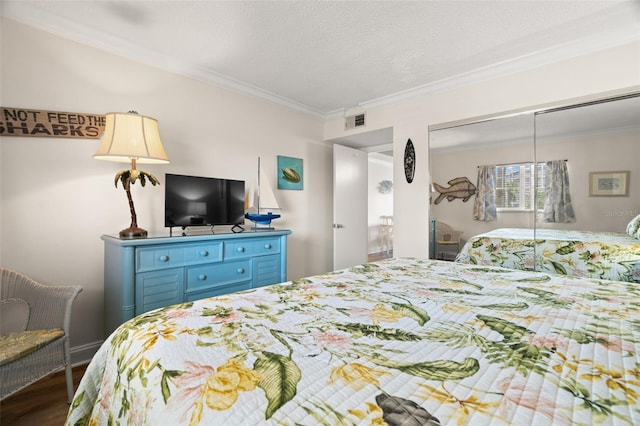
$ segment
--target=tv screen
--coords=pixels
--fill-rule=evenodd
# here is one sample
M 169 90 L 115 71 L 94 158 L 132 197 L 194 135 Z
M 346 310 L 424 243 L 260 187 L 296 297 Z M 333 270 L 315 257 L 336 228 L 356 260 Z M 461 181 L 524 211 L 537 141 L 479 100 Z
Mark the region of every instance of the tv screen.
M 171 174 L 166 174 L 165 185 L 165 227 L 176 227 L 226 225 L 244 224 L 244 207 L 245 181 Z

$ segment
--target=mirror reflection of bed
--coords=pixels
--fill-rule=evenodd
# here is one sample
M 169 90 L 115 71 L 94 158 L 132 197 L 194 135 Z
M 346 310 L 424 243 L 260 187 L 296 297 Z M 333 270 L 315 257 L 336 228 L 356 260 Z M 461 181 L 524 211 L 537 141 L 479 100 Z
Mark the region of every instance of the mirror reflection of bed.
M 640 282 L 640 241 L 626 233 L 627 226 L 640 212 L 640 168 L 637 160 L 640 156 L 640 95 L 637 91 L 623 95 L 595 97 L 583 104 L 566 104 L 533 111 L 484 117 L 430 127 L 430 154 L 432 182 L 441 184 L 463 175 L 476 184 L 478 167 L 485 165 L 502 165 L 504 172 L 511 165 L 531 164 L 532 179 L 528 182 L 522 173 L 517 190 L 502 183 L 503 193 L 516 194 L 522 198 L 530 190 L 531 202 L 498 207 L 496 220 L 484 221 L 473 219 L 474 198 L 465 203 L 458 199 L 430 205 L 430 216 L 445 218 L 448 224 L 464 233 L 459 261 L 488 263 L 521 269 L 534 269 L 553 273 L 635 281 Z M 575 213 L 575 221 L 545 220 L 542 172 L 545 163 L 554 160 L 566 160 L 570 193 L 570 206 Z M 613 172 L 628 171 L 627 189 L 619 195 L 594 194 L 590 186 L 593 172 Z M 475 258 L 465 253 L 468 242 L 481 235 L 483 240 L 475 239 Z M 611 256 L 615 256 L 614 267 L 607 263 Z M 584 262 L 583 268 L 576 268 L 575 262 Z M 514 246 L 512 252 L 507 251 L 506 246 Z
M 501 228 L 493 231 L 475 236 L 466 243 L 456 260 L 465 263 L 500 266 L 512 269 L 534 269 L 538 271 L 564 275 L 640 283 L 640 236 L 637 232 L 633 234 L 568 230 L 536 229 L 534 240 L 533 230 L 525 229 Z M 639 214 L 634 221 L 640 222 Z

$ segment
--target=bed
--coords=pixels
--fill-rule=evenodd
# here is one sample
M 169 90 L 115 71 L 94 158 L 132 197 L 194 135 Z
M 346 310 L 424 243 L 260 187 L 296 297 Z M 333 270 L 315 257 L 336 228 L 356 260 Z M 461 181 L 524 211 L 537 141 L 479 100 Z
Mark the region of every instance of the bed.
M 535 272 L 432 260 L 396 258 L 248 291 L 168 307 L 143 314 L 121 325 L 104 343 L 90 363 L 75 395 L 66 424 L 243 425 L 497 425 L 640 424 L 640 286 L 625 282 L 577 278 Z
M 514 269 L 533 269 L 546 272 L 564 275 L 615 280 L 640 283 L 640 240 L 623 233 L 596 232 L 565 230 L 535 229 L 535 239 L 533 229 L 501 228 L 469 238 L 456 258 L 456 261 L 481 265 L 494 265 Z

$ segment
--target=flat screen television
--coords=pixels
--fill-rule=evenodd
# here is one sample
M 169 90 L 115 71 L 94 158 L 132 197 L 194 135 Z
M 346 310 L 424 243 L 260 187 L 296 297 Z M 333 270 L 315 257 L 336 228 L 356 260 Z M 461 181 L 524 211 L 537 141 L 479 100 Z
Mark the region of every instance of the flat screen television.
M 171 174 L 165 174 L 165 227 L 180 227 L 226 225 L 239 225 L 244 223 L 244 211 L 245 181 Z

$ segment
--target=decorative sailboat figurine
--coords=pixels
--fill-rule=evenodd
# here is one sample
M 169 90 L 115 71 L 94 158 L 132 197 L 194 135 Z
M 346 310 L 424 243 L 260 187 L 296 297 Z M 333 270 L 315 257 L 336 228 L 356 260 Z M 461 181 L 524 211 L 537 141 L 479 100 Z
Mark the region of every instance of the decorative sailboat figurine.
M 255 183 L 251 184 L 245 198 L 245 217 L 257 225 L 251 229 L 273 229 L 271 226 L 271 221 L 281 217 L 281 215 L 272 213 L 272 210 L 280 209 L 272 189 L 264 173 L 261 168 L 260 161 L 260 157 L 258 157 L 258 168 L 257 187 Z

